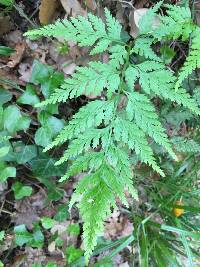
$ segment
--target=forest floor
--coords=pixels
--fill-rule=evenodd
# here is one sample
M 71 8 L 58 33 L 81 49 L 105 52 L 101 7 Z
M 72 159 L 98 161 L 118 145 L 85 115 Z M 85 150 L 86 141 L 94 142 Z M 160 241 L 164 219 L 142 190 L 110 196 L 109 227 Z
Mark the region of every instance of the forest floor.
M 137 34 L 137 28 L 134 13 L 135 9 L 149 8 L 156 2 L 147 0 L 120 1 L 102 0 L 104 1 L 90 0 L 81 1 L 75 0 L 24 0 L 22 1 L 15 1 L 14 5 L 6 6 L 0 5 L 0 45 L 12 48 L 13 52 L 7 55 L 0 55 L 0 102 L 7 111 L 7 127 L 12 136 L 9 146 L 12 150 L 7 157 L 6 162 L 11 162 L 11 168 L 15 168 L 16 173 L 8 179 L 4 179 L 0 186 L 0 233 L 4 235 L 0 241 L 0 256 L 3 266 L 12 267 L 29 267 L 36 263 L 46 266 L 57 266 L 71 266 L 70 262 L 80 258 L 83 254 L 81 237 L 82 229 L 82 222 L 77 210 L 73 208 L 71 214 L 68 213 L 68 203 L 74 188 L 74 183 L 82 177 L 76 176 L 64 184 L 58 184 L 58 178 L 66 171 L 66 165 L 59 168 L 53 165 L 57 159 L 63 151 L 58 150 L 51 152 L 49 157 L 42 150 L 56 135 L 67 121 L 80 107 L 94 97 L 92 95 L 80 97 L 77 101 L 71 101 L 58 107 L 53 105 L 43 112 L 33 106 L 50 95 L 53 89 L 61 83 L 63 79 L 74 73 L 76 66 L 85 66 L 90 59 L 87 48 L 80 48 L 74 43 L 70 42 L 66 43 L 61 39 L 42 38 L 37 40 L 30 40 L 22 36 L 26 31 L 54 21 L 59 18 L 81 15 L 86 16 L 89 11 L 103 18 L 104 11 L 106 6 L 134 38 Z M 133 230 L 133 226 L 121 203 L 105 224 L 104 238 L 100 239 L 99 254 L 97 250 L 91 262 L 91 266 L 101 257 L 107 255 L 109 247 L 113 240 L 119 240 L 130 235 Z M 114 257 L 114 266 L 128 267 L 132 250 L 132 246 L 127 246 L 121 252 Z M 149 200 L 141 188 L 141 192 L 144 196 L 138 206 Z M 28 125 L 19 127 L 19 118 L 26 118 L 23 123 Z M 35 241 L 35 247 L 25 246 L 24 245 Z M 184 57 L 184 53 L 180 53 L 179 62 Z M 54 131 L 49 131 L 49 127 L 54 124 Z M 182 123 L 181 132 L 187 131 Z M 13 242 L 17 235 L 18 246 Z M 200 12 L 196 19 L 200 24 Z M 34 239 L 29 233 L 35 234 Z M 178 1 L 168 1 L 174 4 Z M 65 260 L 68 256 L 68 265 Z M 82 266 L 80 262 L 76 266 Z

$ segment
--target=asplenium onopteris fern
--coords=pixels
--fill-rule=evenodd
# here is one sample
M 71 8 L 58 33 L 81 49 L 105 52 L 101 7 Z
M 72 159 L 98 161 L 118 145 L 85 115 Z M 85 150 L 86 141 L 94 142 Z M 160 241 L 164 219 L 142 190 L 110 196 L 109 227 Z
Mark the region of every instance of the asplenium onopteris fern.
M 86 259 L 89 259 L 96 244 L 97 237 L 103 230 L 103 223 L 115 205 L 115 198 L 119 197 L 123 204 L 128 206 L 124 192 L 127 188 L 132 196 L 137 200 L 137 194 L 133 185 L 132 167 L 129 158 L 130 153 L 136 153 L 140 161 L 146 163 L 163 177 L 164 173 L 158 165 L 153 151 L 149 143 L 150 139 L 160 145 L 176 160 L 176 155 L 173 150 L 173 145 L 169 140 L 165 130 L 160 122 L 158 113 L 152 102 L 152 98 L 156 96 L 164 100 L 168 99 L 186 107 L 196 114 L 200 114 L 196 101 L 181 87 L 178 91 L 174 90 L 176 79 L 171 70 L 167 68 L 159 57 L 152 49 L 152 44 L 163 38 L 173 39 L 188 35 L 189 29 L 184 25 L 191 25 L 191 15 L 188 9 L 177 8 L 177 14 L 174 6 L 168 6 L 168 15 L 160 18 L 160 25 L 156 27 L 145 27 L 147 20 L 153 17 L 162 3 L 158 3 L 155 7 L 146 14 L 144 20 L 140 22 L 141 34 L 136 40 L 125 42 L 122 32 L 122 26 L 111 15 L 109 11 L 105 9 L 106 23 L 89 13 L 88 18 L 80 17 L 69 20 L 57 21 L 54 25 L 49 25 L 37 30 L 28 31 L 25 36 L 61 36 L 65 39 L 74 41 L 81 46 L 91 46 L 91 55 L 107 51 L 109 55 L 108 63 L 91 61 L 86 67 L 77 67 L 76 72 L 69 78 L 65 80 L 61 88 L 57 88 L 48 100 L 44 101 L 42 105 L 61 102 L 84 95 L 92 94 L 97 96 L 102 95 L 102 99 L 91 101 L 77 112 L 52 143 L 45 149 L 46 151 L 58 145 L 68 142 L 68 148 L 57 163 L 58 165 L 70 159 L 72 163 L 67 173 L 60 179 L 63 181 L 74 175 L 82 172 L 86 175 L 79 181 L 71 200 L 70 207 L 77 201 L 84 222 L 83 233 Z M 143 61 L 133 64 L 132 56 L 143 56 Z M 175 23 L 183 31 L 178 33 L 174 28 Z
M 186 60 L 182 68 L 181 69 L 175 88 L 177 90 L 184 80 L 186 78 L 197 68 L 200 68 L 200 27 L 197 27 L 193 33 L 191 37 L 192 37 L 192 43 L 190 49 L 189 55 Z

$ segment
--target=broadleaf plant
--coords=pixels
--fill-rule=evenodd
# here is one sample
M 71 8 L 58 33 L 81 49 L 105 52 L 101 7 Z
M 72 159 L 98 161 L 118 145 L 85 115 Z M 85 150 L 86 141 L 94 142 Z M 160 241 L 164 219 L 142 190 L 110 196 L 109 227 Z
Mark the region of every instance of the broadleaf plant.
M 79 181 L 71 200 L 70 207 L 77 202 L 83 221 L 83 235 L 86 261 L 88 261 L 97 242 L 97 236 L 103 232 L 104 221 L 111 213 L 112 208 L 116 205 L 115 200 L 118 196 L 124 205 L 129 206 L 124 192 L 127 188 L 134 199 L 138 199 L 137 193 L 133 183 L 133 172 L 129 155 L 136 153 L 138 160 L 150 166 L 155 171 L 164 177 L 164 173 L 157 162 L 155 154 L 149 141 L 153 141 L 164 148 L 175 161 L 177 158 L 173 147 L 161 122 L 152 100 L 157 97 L 163 100 L 169 100 L 190 110 L 195 114 L 200 115 L 200 110 L 197 103 L 186 90 L 180 87 L 180 83 L 191 71 L 186 71 L 183 66 L 184 73 L 178 78 L 179 90 L 174 90 L 177 85 L 177 78 L 154 51 L 151 45 L 164 39 L 168 40 L 180 38 L 187 40 L 192 32 L 197 31 L 197 27 L 192 23 L 191 14 L 189 8 L 166 5 L 166 16 L 156 15 L 163 2 L 159 2 L 140 19 L 140 29 L 138 37 L 134 40 L 130 38 L 124 38 L 125 35 L 119 22 L 105 8 L 105 23 L 99 18 L 90 13 L 87 18 L 80 16 L 66 20 L 59 20 L 54 24 L 29 31 L 25 35 L 31 38 L 43 36 L 54 37 L 62 37 L 67 41 L 74 41 L 80 46 L 91 46 L 90 55 L 106 52 L 109 54 L 109 60 L 106 64 L 99 61 L 91 61 L 86 67 L 77 67 L 76 72 L 69 78 L 65 79 L 63 83 L 51 96 L 38 106 L 58 103 L 84 95 L 99 96 L 96 100 L 90 102 L 79 110 L 62 130 L 52 143 L 46 147 L 45 151 L 49 150 L 68 141 L 68 148 L 56 165 L 69 161 L 72 163 L 67 172 L 60 180 L 63 181 L 76 174 L 83 172 L 85 176 Z M 155 15 L 161 20 L 155 27 L 151 21 Z M 194 69 L 199 64 L 195 63 L 190 68 Z

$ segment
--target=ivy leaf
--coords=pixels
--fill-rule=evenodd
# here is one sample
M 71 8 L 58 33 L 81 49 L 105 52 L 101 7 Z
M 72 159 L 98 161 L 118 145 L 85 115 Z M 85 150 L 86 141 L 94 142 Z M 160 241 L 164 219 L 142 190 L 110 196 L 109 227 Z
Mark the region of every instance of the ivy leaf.
M 0 182 L 4 182 L 6 181 L 8 177 L 16 177 L 16 168 L 14 167 L 8 167 L 4 164 L 6 163 L 0 162 Z
M 79 224 L 70 224 L 67 228 L 67 232 L 69 232 L 71 234 L 76 236 L 80 234 L 80 228 Z
M 7 155 L 10 149 L 10 147 L 8 146 L 3 146 L 5 147 L 1 147 L 0 150 L 0 158 L 5 157 L 3 156 Z
M 37 85 L 46 82 L 53 72 L 53 68 L 45 64 L 43 64 L 39 61 L 38 60 L 34 60 L 32 68 L 32 74 L 30 82 Z
M 69 211 L 69 207 L 68 203 L 66 204 L 62 204 L 58 206 L 57 211 L 54 217 L 55 220 L 60 222 L 67 221 L 65 220 L 69 219 L 70 215 L 68 209 Z
M 64 74 L 59 72 L 57 72 L 53 73 L 48 79 L 47 78 L 45 82 L 41 84 L 41 89 L 43 96 L 44 94 L 45 99 L 49 98 L 52 93 L 54 92 L 55 88 L 57 88 L 63 83 L 64 79 Z
M 40 100 L 36 93 L 36 92 L 33 86 L 29 84 L 29 85 L 26 86 L 26 90 L 17 100 L 18 103 L 25 104 L 33 106 L 38 103 L 40 103 Z
M 65 165 L 67 164 L 57 167 L 59 166 L 55 166 L 56 159 L 49 157 L 50 156 L 46 153 L 40 153 L 37 158 L 32 159 L 29 163 L 31 165 L 32 169 L 32 170 L 36 176 L 43 177 L 61 176 L 65 174 L 67 166 Z
M 49 178 L 43 177 L 37 177 L 38 180 L 45 185 L 45 186 L 48 190 L 48 199 L 52 201 L 57 201 L 61 199 L 64 195 L 64 190 L 58 187 L 53 181 L 49 180 Z
M 43 246 L 44 242 L 44 236 L 41 230 L 39 225 L 36 222 L 34 225 L 33 238 L 31 242 L 29 242 L 29 245 L 33 247 L 40 248 Z
M 38 225 L 35 224 L 34 226 L 33 233 L 28 232 L 25 225 L 23 224 L 21 225 L 15 226 L 14 229 L 15 237 L 15 241 L 16 245 L 21 246 L 25 245 L 23 244 L 28 244 L 29 246 L 34 247 L 40 248 L 43 246 L 44 238 L 44 237 Z
M 23 184 L 19 182 L 17 182 L 12 185 L 12 190 L 13 190 L 15 195 L 15 199 L 19 200 L 20 199 L 25 198 L 23 197 L 30 196 L 32 193 L 32 187 L 28 186 L 23 186 Z
M 2 159 L 5 161 L 11 161 L 16 162 L 19 164 L 24 164 L 37 156 L 37 147 L 34 145 L 26 145 L 22 142 L 21 141 L 17 142 L 13 142 L 12 145 L 12 151 L 11 151 Z
M 42 127 L 37 130 L 35 134 L 35 138 L 34 139 L 36 144 L 40 146 L 45 147 L 49 144 L 51 143 L 52 139 L 53 138 L 51 129 L 47 126 L 43 127 Z
M 41 114 L 39 114 L 38 119 L 42 125 L 42 127 L 37 130 L 35 134 L 35 140 L 36 144 L 42 146 L 42 147 L 46 147 L 48 144 L 52 142 L 54 136 L 55 137 L 57 135 L 64 126 L 64 125 L 63 121 L 53 116 L 51 116 L 46 112 L 41 112 Z
M 2 104 L 6 103 L 12 99 L 12 95 L 9 91 L 2 88 L 0 88 L 0 105 L 4 105 Z
M 28 232 L 25 225 L 17 225 L 19 226 L 15 226 L 14 229 L 15 237 L 15 241 L 16 245 L 21 246 L 22 246 L 27 243 L 31 241 L 32 239 L 32 234 Z
M 83 251 L 80 249 L 78 249 L 73 246 L 70 246 L 66 248 L 65 255 L 66 253 L 68 263 L 70 264 L 74 262 L 80 258 L 83 254 Z
M 37 156 L 37 147 L 34 145 L 25 145 L 21 142 L 17 142 L 13 144 L 15 153 L 15 159 L 18 164 L 24 164 Z
M 1 230 L 3 231 L 0 231 L 0 241 L 2 241 L 4 239 L 5 235 L 5 231 Z
M 12 134 L 15 133 L 20 130 L 24 130 L 28 129 L 31 121 L 30 118 L 27 117 L 22 115 L 21 114 L 20 110 L 14 105 L 9 105 L 4 111 L 3 116 L 4 124 L 4 128 L 9 131 L 8 132 Z
M 47 230 L 52 228 L 54 226 L 55 222 L 56 221 L 48 217 L 42 217 L 41 220 L 42 225 L 46 230 L 47 228 Z

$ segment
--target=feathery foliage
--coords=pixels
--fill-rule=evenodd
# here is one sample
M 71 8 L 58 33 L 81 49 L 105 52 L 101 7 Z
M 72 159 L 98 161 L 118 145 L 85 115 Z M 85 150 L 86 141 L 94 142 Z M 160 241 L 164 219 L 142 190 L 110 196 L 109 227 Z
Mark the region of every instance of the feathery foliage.
M 176 77 L 164 64 L 152 48 L 152 44 L 164 38 L 169 39 L 174 39 L 178 38 L 187 39 L 194 28 L 189 9 L 167 5 L 167 16 L 158 16 L 159 22 L 156 26 L 150 23 L 163 2 L 160 2 L 150 9 L 140 22 L 140 34 L 134 44 L 130 41 L 126 44 L 121 33 L 122 27 L 116 19 L 112 17 L 109 11 L 105 8 L 105 23 L 99 18 L 91 14 L 86 18 L 80 16 L 69 20 L 58 21 L 54 24 L 46 26 L 40 29 L 30 31 L 25 35 L 31 37 L 43 36 L 62 37 L 68 40 L 77 42 L 79 46 L 92 46 L 91 55 L 103 52 L 107 50 L 109 54 L 109 63 L 92 61 L 85 67 L 77 67 L 76 72 L 61 85 L 48 99 L 38 106 L 62 102 L 84 95 L 102 96 L 79 109 L 69 122 L 52 143 L 44 150 L 46 151 L 58 145 L 68 142 L 68 147 L 57 164 L 72 160 L 72 164 L 66 174 L 60 180 L 64 181 L 77 173 L 84 173 L 84 177 L 79 181 L 71 200 L 70 206 L 77 202 L 84 222 L 83 233 L 86 260 L 89 260 L 97 241 L 97 236 L 103 232 L 103 223 L 115 205 L 115 198 L 119 197 L 123 205 L 128 205 L 124 192 L 126 187 L 135 199 L 137 199 L 137 193 L 133 185 L 133 175 L 129 155 L 135 152 L 141 162 L 146 163 L 162 176 L 166 175 L 157 163 L 154 153 L 149 141 L 154 141 L 161 146 L 176 160 L 176 155 L 173 149 L 173 143 L 169 140 L 166 132 L 160 121 L 152 100 L 155 96 L 163 100 L 170 100 L 190 110 L 194 113 L 200 114 L 197 102 L 182 88 L 175 92 Z M 197 57 L 199 38 L 195 32 L 190 55 L 179 79 L 179 83 L 196 67 L 200 64 Z M 132 55 L 136 57 L 143 56 L 144 60 L 132 65 L 131 60 Z
M 184 80 L 186 78 L 197 68 L 200 68 L 200 29 L 199 27 L 193 32 L 192 37 L 192 46 L 191 44 L 189 55 L 186 60 L 179 74 L 178 80 L 176 84 L 175 89 L 177 90 L 181 84 Z

